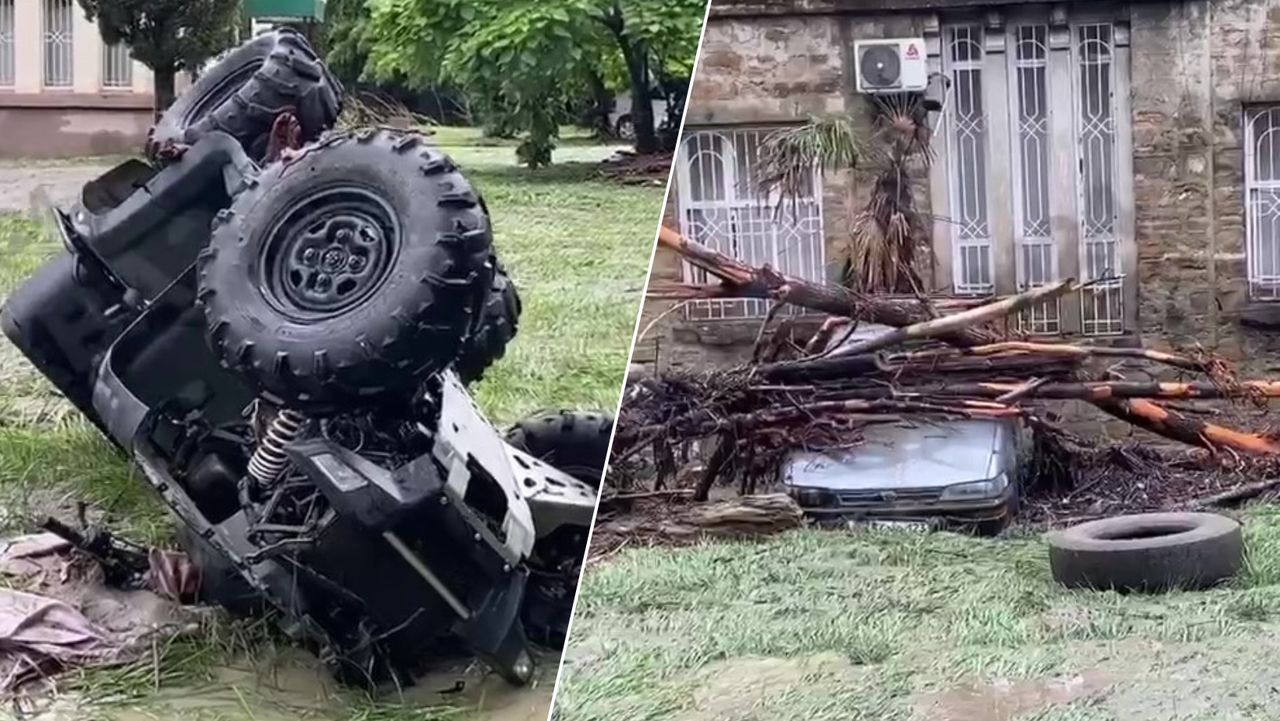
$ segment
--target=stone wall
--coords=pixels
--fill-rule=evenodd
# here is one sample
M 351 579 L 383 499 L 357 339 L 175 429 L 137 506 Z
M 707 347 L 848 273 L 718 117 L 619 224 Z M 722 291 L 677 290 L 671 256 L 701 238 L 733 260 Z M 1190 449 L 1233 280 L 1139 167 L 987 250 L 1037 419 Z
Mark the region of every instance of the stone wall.
M 1260 326 L 1280 326 L 1280 307 L 1249 301 L 1245 254 L 1243 112 L 1247 104 L 1280 102 L 1280 1 L 1228 0 L 1134 5 L 1131 10 L 1133 61 L 1134 186 L 1140 267 L 1141 329 L 1146 342 L 1184 348 L 1200 343 L 1239 363 L 1246 373 L 1280 372 L 1280 333 Z
M 705 32 L 699 64 L 688 102 L 685 121 L 687 131 L 702 127 L 745 126 L 776 126 L 799 123 L 814 115 L 846 112 L 865 125 L 869 124 L 870 110 L 866 97 L 855 93 L 853 70 L 853 40 L 865 38 L 922 35 L 923 15 L 823 15 L 769 18 L 724 16 L 713 13 Z M 657 363 L 663 368 L 738 364 L 746 358 L 759 328 L 759 320 L 690 322 L 679 309 L 658 322 L 636 343 L 636 362 Z M 847 206 L 864 201 L 871 181 L 858 173 L 830 173 L 823 180 L 824 229 L 829 260 L 849 235 Z M 675 281 L 681 278 L 681 263 L 675 254 L 660 248 L 655 257 L 653 279 Z M 671 302 L 647 302 L 642 312 L 642 330 L 672 306 Z M 678 228 L 674 189 L 669 196 L 664 222 L 673 228 Z M 927 197 L 921 199 L 925 213 L 929 208 Z M 801 332 L 812 324 L 799 323 Z

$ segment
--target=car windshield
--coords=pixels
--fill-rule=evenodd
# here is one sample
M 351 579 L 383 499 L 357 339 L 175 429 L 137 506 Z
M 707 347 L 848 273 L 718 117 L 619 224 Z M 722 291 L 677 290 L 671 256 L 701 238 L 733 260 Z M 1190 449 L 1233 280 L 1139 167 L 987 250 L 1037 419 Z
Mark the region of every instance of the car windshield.
M 1009 432 L 1005 424 L 992 420 L 958 420 L 936 423 L 871 425 L 865 429 L 863 440 L 851 448 L 822 451 L 797 451 L 789 455 L 783 465 L 782 476 L 784 483 L 795 486 L 855 490 L 938 487 L 986 479 L 998 472 L 997 456 L 1002 434 Z

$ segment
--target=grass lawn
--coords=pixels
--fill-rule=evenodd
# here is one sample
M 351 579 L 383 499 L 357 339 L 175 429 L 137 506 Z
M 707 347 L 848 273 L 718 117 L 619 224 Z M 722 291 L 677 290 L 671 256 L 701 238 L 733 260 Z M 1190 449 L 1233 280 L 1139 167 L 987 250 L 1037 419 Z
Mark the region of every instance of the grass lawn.
M 1051 582 L 1046 549 L 1038 538 L 994 540 L 890 530 L 796 531 L 763 542 L 713 543 L 682 549 L 626 549 L 587 573 L 578 604 L 557 705 L 558 721 L 712 720 L 1045 721 L 1275 719 L 1280 696 L 1280 552 L 1280 508 L 1259 505 L 1244 514 L 1249 560 L 1246 572 L 1231 585 L 1206 592 L 1139 595 L 1064 590 Z
M 481 405 L 497 423 L 506 424 L 536 410 L 561 407 L 615 409 L 663 196 L 662 188 L 614 185 L 596 178 L 594 164 L 614 149 L 571 137 L 555 155 L 557 166 L 533 172 L 517 167 L 510 144 L 485 145 L 473 130 L 446 128 L 436 137 L 484 196 L 491 212 L 498 252 L 520 289 L 525 308 L 516 340 L 475 390 Z M 0 339 L 0 523 L 8 532 L 28 526 L 33 515 L 84 500 L 110 515 L 116 528 L 158 542 L 170 537 L 169 519 L 125 459 L 117 455 L 7 342 Z M 262 631 L 222 627 L 157 652 L 164 674 L 145 666 L 90 674 L 83 680 L 94 698 L 107 695 L 126 700 L 195 681 L 228 690 L 218 669 L 231 658 L 268 657 Z M 0 299 L 61 247 L 36 223 L 18 214 L 0 216 Z M 307 717 L 389 719 L 429 718 L 438 712 L 346 698 Z M 273 718 L 251 698 L 246 706 L 236 686 L 236 704 L 218 718 Z

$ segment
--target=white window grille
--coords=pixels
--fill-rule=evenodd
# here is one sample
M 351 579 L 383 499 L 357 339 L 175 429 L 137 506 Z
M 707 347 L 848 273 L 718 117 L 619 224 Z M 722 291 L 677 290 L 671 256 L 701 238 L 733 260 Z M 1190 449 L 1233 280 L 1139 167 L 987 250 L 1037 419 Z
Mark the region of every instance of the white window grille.
M 131 88 L 133 83 L 133 64 L 129 47 L 122 42 L 111 44 L 103 43 L 102 66 L 102 87 L 107 88 Z
M 1280 106 L 1250 107 L 1245 113 L 1245 132 L 1247 269 L 1251 296 L 1258 300 L 1280 300 Z
M 15 0 L 0 0 L 0 87 L 12 86 L 15 81 L 15 54 L 14 50 Z
M 988 214 L 987 183 L 988 144 L 982 81 L 983 46 L 982 28 L 975 26 L 959 26 L 949 29 L 944 55 L 952 85 L 950 128 L 949 181 L 953 209 L 952 220 L 956 225 L 953 247 L 954 288 L 958 294 L 988 294 L 994 291 L 992 245 Z
M 47 87 L 70 87 L 73 83 L 73 32 L 75 0 L 43 0 L 42 7 L 43 71 L 43 84 Z
M 1048 29 L 1047 25 L 1024 25 L 1013 28 L 1014 49 L 1012 56 L 1014 79 L 1013 110 L 1015 139 L 1012 147 L 1016 181 L 1014 206 L 1017 286 L 1020 291 L 1050 283 L 1058 279 L 1057 250 L 1052 236 L 1049 203 L 1050 153 L 1049 146 Z M 1057 334 L 1060 330 L 1060 310 L 1056 299 L 1027 309 L 1019 318 L 1021 329 L 1032 334 Z
M 1079 162 L 1078 187 L 1082 276 L 1089 280 L 1121 275 L 1119 250 L 1116 178 L 1116 142 L 1113 46 L 1113 27 L 1109 24 L 1087 24 L 1074 27 L 1077 89 L 1077 127 Z M 1119 278 L 1093 285 L 1081 292 L 1081 330 L 1088 335 L 1105 335 L 1123 333 L 1123 283 Z
M 768 135 L 769 129 L 722 129 L 685 132 L 676 165 L 680 232 L 687 237 L 754 266 L 768 265 L 783 274 L 817 282 L 824 279 L 824 254 L 821 206 L 821 179 L 816 171 L 810 188 L 793 204 L 788 200 L 781 204 L 761 191 L 755 173 L 761 141 Z M 721 319 L 762 317 L 767 311 L 768 301 L 753 299 L 717 299 L 689 303 L 686 314 L 690 319 Z M 705 272 L 685 264 L 684 274 L 688 283 L 712 283 Z
M 1129 88 L 1127 26 L 1103 14 L 1064 18 L 1041 8 L 1018 8 L 984 26 L 965 18 L 941 28 L 937 62 L 949 85 L 939 161 L 933 168 L 932 183 L 947 190 L 934 204 L 948 231 L 937 235 L 934 248 L 939 257 L 950 257 L 952 289 L 961 294 L 987 294 L 1007 288 L 1023 291 L 1055 282 L 1068 273 L 1095 282 L 1075 300 L 1049 301 L 1023 311 L 1018 318 L 1019 329 L 1032 334 L 1122 334 L 1134 310 L 1126 307 L 1125 294 L 1134 292 L 1132 273 L 1133 244 L 1131 176 L 1125 151 L 1130 141 L 1127 105 Z M 1277 147 L 1276 251 L 1258 257 L 1273 261 L 1280 300 L 1280 151 Z M 1073 218 L 1076 227 L 1065 226 L 1054 218 Z

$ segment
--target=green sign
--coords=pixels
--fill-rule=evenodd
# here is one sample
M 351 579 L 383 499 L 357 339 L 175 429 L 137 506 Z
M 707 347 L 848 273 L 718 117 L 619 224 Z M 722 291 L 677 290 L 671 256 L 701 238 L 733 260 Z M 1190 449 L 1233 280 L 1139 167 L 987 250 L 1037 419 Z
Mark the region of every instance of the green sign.
M 323 21 L 326 0 L 245 0 L 245 6 L 251 18 L 262 20 L 309 20 L 319 22 Z

